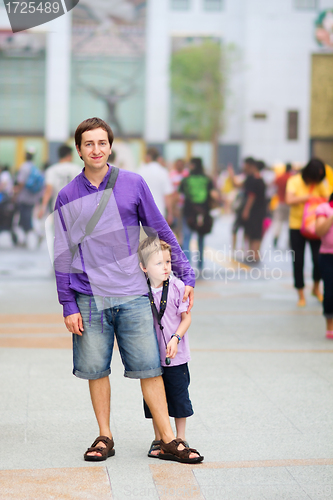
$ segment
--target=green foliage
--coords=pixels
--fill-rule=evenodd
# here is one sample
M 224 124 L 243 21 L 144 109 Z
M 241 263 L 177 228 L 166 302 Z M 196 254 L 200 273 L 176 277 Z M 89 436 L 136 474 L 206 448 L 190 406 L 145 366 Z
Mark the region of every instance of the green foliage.
M 202 140 L 211 140 L 221 131 L 222 115 L 224 107 L 224 88 L 226 73 L 223 69 L 224 65 L 225 55 L 220 44 L 211 40 L 207 40 L 197 45 L 186 47 L 173 54 L 171 64 L 171 86 L 176 106 L 176 117 L 179 122 L 184 135 L 195 136 Z

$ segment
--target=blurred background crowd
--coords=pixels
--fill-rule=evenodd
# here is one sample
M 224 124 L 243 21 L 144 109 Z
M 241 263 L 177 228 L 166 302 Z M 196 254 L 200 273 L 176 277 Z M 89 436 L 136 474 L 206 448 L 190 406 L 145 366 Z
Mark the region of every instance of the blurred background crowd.
M 211 232 L 216 218 L 230 216 L 234 259 L 252 266 L 259 264 L 262 239 L 268 229 L 273 249 L 292 249 L 294 278 L 301 306 L 305 304 L 303 271 L 305 245 L 309 241 L 313 263 L 313 294 L 322 300 L 319 284 L 322 274 L 319 261 L 320 246 L 320 238 L 326 235 L 331 226 L 306 232 L 303 227 L 305 216 L 321 225 L 324 214 L 311 217 L 320 204 L 327 203 L 333 190 L 333 0 L 233 0 L 82 0 L 72 11 L 46 24 L 12 34 L 4 5 L 0 7 L 0 229 L 1 242 L 9 246 L 36 248 L 43 242 L 45 217 L 52 211 L 58 191 L 81 171 L 82 163 L 75 150 L 73 136 L 77 125 L 87 117 L 98 116 L 111 125 L 116 137 L 110 164 L 137 172 L 145 178 L 161 211 L 191 260 L 191 237 L 196 236 L 199 257 L 196 263 L 199 277 L 203 270 L 205 236 Z M 289 228 L 289 238 L 281 240 L 281 230 Z

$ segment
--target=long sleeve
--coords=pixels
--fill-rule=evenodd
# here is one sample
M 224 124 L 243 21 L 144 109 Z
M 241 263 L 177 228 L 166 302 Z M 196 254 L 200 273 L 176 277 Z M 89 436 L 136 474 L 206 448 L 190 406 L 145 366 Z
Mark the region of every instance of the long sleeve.
M 140 197 L 138 208 L 139 219 L 146 233 L 153 234 L 157 234 L 159 238 L 171 245 L 172 251 L 172 269 L 175 275 L 185 283 L 185 285 L 194 287 L 195 283 L 195 274 L 189 262 L 181 248 L 175 236 L 164 218 L 157 208 L 152 195 L 146 183 L 143 178 L 141 178 Z

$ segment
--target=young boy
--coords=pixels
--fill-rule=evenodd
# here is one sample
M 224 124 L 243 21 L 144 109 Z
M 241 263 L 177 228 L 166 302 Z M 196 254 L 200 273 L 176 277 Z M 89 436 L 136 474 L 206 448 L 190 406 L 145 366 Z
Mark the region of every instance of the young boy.
M 140 266 L 148 278 L 148 283 L 151 293 L 151 299 L 156 333 L 159 346 L 161 362 L 164 371 L 163 376 L 169 415 L 175 418 L 175 424 L 178 438 L 185 441 L 185 434 L 186 418 L 194 414 L 189 396 L 188 388 L 190 381 L 189 371 L 187 363 L 190 359 L 190 352 L 187 331 L 191 323 L 191 315 L 187 312 L 188 302 L 182 302 L 184 287 L 183 282 L 171 274 L 171 246 L 158 238 L 150 237 L 142 241 L 139 247 L 139 254 Z M 155 438 L 151 445 L 148 456 L 154 458 L 160 458 L 160 435 L 153 419 Z M 144 401 L 145 418 L 152 418 L 149 408 Z M 157 318 L 161 310 L 165 306 L 165 311 L 161 319 Z M 166 291 L 167 287 L 166 305 L 164 301 Z M 203 457 L 199 456 L 197 461 L 201 461 Z

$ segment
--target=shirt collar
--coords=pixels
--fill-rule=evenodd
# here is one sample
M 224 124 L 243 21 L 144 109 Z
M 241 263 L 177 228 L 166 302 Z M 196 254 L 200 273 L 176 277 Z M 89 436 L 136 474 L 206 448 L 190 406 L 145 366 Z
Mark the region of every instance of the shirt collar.
M 98 188 L 99 191 L 104 189 L 105 188 L 109 178 L 111 170 L 111 165 L 107 163 L 108 167 L 108 170 Z M 81 172 L 83 183 L 84 183 L 86 187 L 90 188 L 97 189 L 95 185 L 94 187 L 90 182 L 85 175 L 85 170 L 83 167 L 82 174 Z

